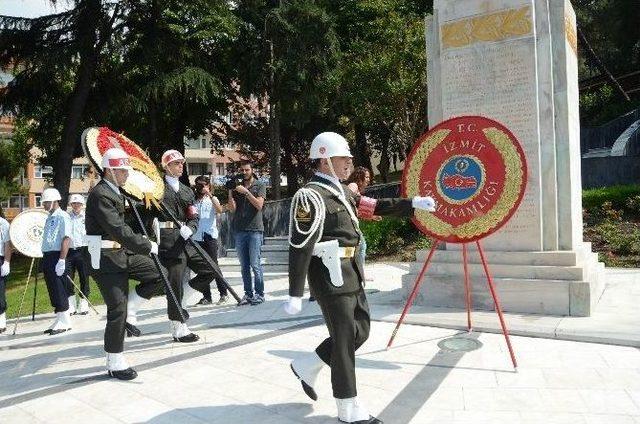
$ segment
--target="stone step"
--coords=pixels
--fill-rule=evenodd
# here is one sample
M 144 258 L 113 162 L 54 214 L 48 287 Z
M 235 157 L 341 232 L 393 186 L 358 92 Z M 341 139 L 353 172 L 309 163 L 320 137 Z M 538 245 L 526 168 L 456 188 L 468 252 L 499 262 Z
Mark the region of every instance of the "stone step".
M 287 249 L 283 251 L 261 251 L 261 257 L 267 257 L 273 259 L 288 260 L 289 253 Z M 226 258 L 238 258 L 237 252 L 235 249 L 227 251 Z
M 274 258 L 267 256 L 261 256 L 261 264 L 266 265 L 288 265 L 288 257 L 284 259 L 280 258 Z M 221 267 L 223 266 L 239 264 L 239 259 L 236 257 L 222 257 L 218 258 L 218 262 Z
M 576 266 L 579 259 L 579 253 L 572 251 L 543 251 L 533 252 L 495 251 L 484 251 L 485 257 L 490 266 L 501 264 L 508 265 L 529 265 L 533 266 L 537 265 L 548 266 Z M 462 264 L 462 249 L 453 249 L 451 250 L 436 250 L 433 257 L 433 262 Z M 474 249 L 469 249 L 468 254 L 469 263 L 481 263 L 479 252 Z M 428 250 L 420 250 L 416 252 L 416 261 L 423 264 L 428 255 Z
M 585 293 L 589 293 L 590 283 L 582 281 L 529 279 L 525 278 L 507 278 L 493 277 L 501 308 L 505 311 L 550 315 L 584 315 L 579 311 L 571 314 L 571 306 L 580 304 L 580 297 Z M 414 304 L 428 306 L 452 307 L 465 308 L 465 294 L 463 276 L 457 276 L 433 275 L 424 278 L 417 295 Z M 470 280 L 472 300 L 472 309 L 494 310 L 494 304 L 485 276 L 471 276 Z M 406 298 L 413 288 L 418 274 L 410 273 L 402 277 L 403 292 Z
M 585 279 L 585 270 L 583 267 L 571 266 L 547 266 L 513 265 L 497 264 L 489 263 L 489 271 L 492 276 L 498 278 L 514 278 L 531 279 L 579 281 Z M 449 263 L 443 262 L 432 262 L 426 272 L 427 276 L 464 276 L 464 268 L 462 262 Z M 468 268 L 470 275 L 479 276 L 485 276 L 483 265 L 479 264 L 469 263 Z M 410 266 L 410 272 L 418 274 L 422 268 L 423 263 L 414 262 Z
M 280 273 L 284 275 L 288 275 L 288 263 L 272 263 L 268 264 L 263 264 L 262 268 L 264 273 Z M 228 273 L 235 272 L 241 272 L 241 267 L 239 263 L 234 263 L 230 264 L 221 265 L 221 270 L 225 277 Z
M 288 236 L 276 236 L 272 237 L 265 237 L 264 240 L 264 244 L 267 245 L 284 245 L 288 246 Z

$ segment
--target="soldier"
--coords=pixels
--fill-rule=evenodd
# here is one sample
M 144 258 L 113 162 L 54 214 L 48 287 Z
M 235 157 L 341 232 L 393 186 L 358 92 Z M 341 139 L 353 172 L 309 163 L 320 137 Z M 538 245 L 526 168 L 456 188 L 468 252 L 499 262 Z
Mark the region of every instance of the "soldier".
M 165 173 L 165 187 L 163 204 L 183 226 L 179 227 L 167 216 L 161 212 L 157 214 L 160 229 L 159 238 L 159 253 L 162 264 L 167 268 L 169 281 L 181 306 L 182 314 L 172 300 L 168 298 L 168 313 L 171 324 L 174 340 L 187 343 L 198 341 L 200 337 L 190 331 L 185 321 L 190 317 L 185 307 L 186 300 L 196 293 L 196 289 L 203 290 L 215 277 L 214 271 L 187 241 L 197 229 L 198 219 L 193 191 L 178 180 L 182 176 L 185 160 L 181 153 L 175 150 L 168 150 L 162 156 L 161 163 Z M 145 296 L 139 291 L 131 293 L 130 301 L 132 305 L 138 305 L 150 297 Z M 187 267 L 195 272 L 197 276 L 189 281 L 184 281 L 185 274 Z M 135 313 L 130 313 L 127 320 L 129 324 L 135 325 Z
M 415 197 L 411 199 L 372 199 L 356 195 L 340 182 L 348 177 L 352 158 L 347 141 L 336 133 L 326 132 L 317 136 L 312 142 L 310 156 L 314 163 L 316 172 L 308 184 L 297 192 L 292 200 L 290 224 L 289 275 L 289 300 L 284 306 L 287 313 L 292 314 L 299 313 L 306 279 L 322 311 L 330 336 L 318 346 L 315 351 L 293 361 L 291 367 L 294 374 L 301 382 L 303 390 L 311 399 L 316 400 L 317 395 L 313 386 L 320 371 L 325 364 L 330 365 L 333 394 L 336 400 L 339 420 L 346 423 L 371 424 L 383 422 L 369 414 L 366 408 L 357 398 L 355 368 L 355 351 L 368 339 L 370 324 L 369 310 L 363 286 L 364 276 L 362 259 L 358 252 L 362 247 L 362 234 L 359 229 L 357 214 L 364 216 L 383 215 L 410 216 L 415 208 L 433 211 L 435 206 L 432 197 Z
M 0 208 L 0 262 L 2 262 L 0 269 L 0 333 L 6 332 L 6 311 L 7 307 L 6 298 L 6 283 L 5 281 L 10 272 L 10 264 L 12 253 L 12 248 L 10 240 L 9 231 L 10 226 L 8 222 L 4 217 Z
M 84 204 L 84 197 L 80 194 L 71 194 L 69 202 L 72 209 L 70 213 L 71 229 L 71 241 L 69 251 L 67 256 L 65 281 L 68 285 L 69 301 L 71 314 L 77 313 L 79 315 L 85 315 L 89 312 L 87 299 L 86 301 L 84 297 L 89 297 L 90 287 L 87 275 L 87 269 L 85 261 L 87 247 L 86 238 Z M 80 282 L 80 290 L 84 296 L 79 296 L 77 308 L 74 307 L 75 297 L 75 291 L 71 281 L 75 276 L 76 269 L 77 270 Z
M 124 346 L 125 326 L 127 315 L 127 298 L 130 278 L 139 281 L 149 290 L 158 291 L 161 281 L 161 276 L 149 254 L 158 254 L 158 245 L 136 232 L 125 222 L 125 199 L 119 188 L 125 184 L 131 168 L 128 155 L 122 149 L 112 148 L 105 152 L 102 159 L 103 179 L 90 191 L 87 201 L 85 221 L 89 256 L 84 258 L 90 265 L 89 269 L 98 286 L 107 306 L 107 321 L 105 329 L 104 345 L 108 375 L 123 380 L 131 380 L 137 377 L 137 372 L 129 366 L 123 354 Z
M 41 264 L 51 303 L 56 313 L 55 322 L 43 333 L 53 335 L 65 332 L 71 329 L 68 292 L 67 285 L 64 280 L 64 274 L 66 266 L 66 258 L 69 248 L 71 233 L 71 222 L 68 214 L 59 207 L 60 194 L 56 188 L 46 188 L 42 194 L 42 205 L 49 214 L 45 222 L 43 233 L 42 248 L 43 256 Z

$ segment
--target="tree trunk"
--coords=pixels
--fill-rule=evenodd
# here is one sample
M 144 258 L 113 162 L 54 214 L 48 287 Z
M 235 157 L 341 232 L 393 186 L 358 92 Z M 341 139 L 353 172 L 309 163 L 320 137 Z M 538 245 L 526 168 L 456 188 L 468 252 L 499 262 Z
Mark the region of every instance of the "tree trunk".
M 68 113 L 65 117 L 62 136 L 62 142 L 55 161 L 53 184 L 59 191 L 62 198 L 60 206 L 66 210 L 70 184 L 73 155 L 80 140 L 81 132 L 80 128 L 92 81 L 94 76 L 98 58 L 98 52 L 95 47 L 97 39 L 97 23 L 100 21 L 95 18 L 101 13 L 100 0 L 88 0 L 84 3 L 85 8 L 81 14 L 82 22 L 79 29 L 80 45 L 80 62 L 77 76 L 68 106 Z
M 281 169 L 281 146 L 280 123 L 280 107 L 279 102 L 270 103 L 269 117 L 270 163 L 271 196 L 273 200 L 279 200 L 281 197 L 280 181 Z
M 355 131 L 355 143 L 354 166 L 363 166 L 373 172 L 371 161 L 371 154 L 369 147 L 367 143 L 366 132 L 361 124 L 356 124 L 354 129 Z
M 388 138 L 385 135 L 381 148 L 381 159 L 378 168 L 383 183 L 388 183 L 388 174 L 390 165 L 389 144 Z

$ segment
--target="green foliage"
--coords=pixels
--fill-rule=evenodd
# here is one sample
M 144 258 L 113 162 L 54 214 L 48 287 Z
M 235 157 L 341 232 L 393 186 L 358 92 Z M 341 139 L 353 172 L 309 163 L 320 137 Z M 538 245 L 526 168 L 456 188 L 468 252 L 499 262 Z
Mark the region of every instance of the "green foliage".
M 404 249 L 411 245 L 412 247 L 410 254 L 413 255 L 413 249 L 422 249 L 430 247 L 430 239 L 423 235 L 412 223 L 410 219 L 386 217 L 379 221 L 361 221 L 360 227 L 367 241 L 367 256 L 372 256 L 370 257 L 402 254 Z
M 588 217 L 598 219 L 605 218 L 619 220 L 623 214 L 633 217 L 640 217 L 640 210 L 638 207 L 638 196 L 640 196 L 640 185 L 620 185 L 615 186 L 583 190 L 582 202 L 585 213 Z

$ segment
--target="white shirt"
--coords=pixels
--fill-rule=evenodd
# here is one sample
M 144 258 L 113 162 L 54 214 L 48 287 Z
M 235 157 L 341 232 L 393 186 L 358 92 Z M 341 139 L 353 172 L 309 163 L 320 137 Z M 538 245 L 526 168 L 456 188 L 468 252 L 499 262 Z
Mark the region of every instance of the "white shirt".
M 178 178 L 167 175 L 165 175 L 165 180 L 168 184 L 174 191 L 174 192 L 178 192 L 179 190 L 179 180 Z
M 70 248 L 76 249 L 87 245 L 86 238 L 85 219 L 85 215 L 82 210 L 78 215 L 72 210 L 69 214 L 71 222 L 71 237 Z

